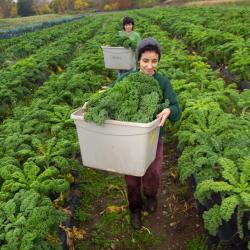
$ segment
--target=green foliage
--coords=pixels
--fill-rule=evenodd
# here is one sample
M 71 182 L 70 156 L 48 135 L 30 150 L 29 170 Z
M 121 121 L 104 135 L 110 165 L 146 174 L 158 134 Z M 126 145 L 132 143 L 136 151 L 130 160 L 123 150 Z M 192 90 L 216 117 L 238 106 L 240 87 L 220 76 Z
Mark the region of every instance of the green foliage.
M 236 208 L 239 204 L 239 199 L 237 195 L 232 195 L 224 199 L 223 200 L 221 204 L 220 211 L 221 218 L 226 221 L 229 221 L 231 218 Z
M 241 238 L 243 238 L 243 229 L 242 218 L 245 211 L 250 211 L 250 195 L 249 174 L 249 170 L 250 166 L 249 161 L 249 156 L 240 162 L 243 166 L 242 168 L 238 167 L 234 162 L 228 159 L 224 158 L 220 158 L 218 161 L 222 169 L 222 175 L 223 179 L 222 181 L 206 180 L 198 184 L 195 194 L 195 196 L 199 201 L 203 203 L 205 199 L 210 198 L 212 193 L 220 193 L 222 200 L 221 205 L 214 205 L 214 207 L 203 213 L 203 215 L 205 226 L 209 231 L 212 235 L 216 235 L 217 229 L 222 223 L 222 220 L 229 221 L 237 207 L 237 222 L 238 232 Z
M 220 209 L 218 205 L 214 205 L 212 208 L 207 211 L 206 210 L 203 214 L 204 223 L 205 227 L 209 232 L 211 235 L 215 236 L 217 232 L 218 227 L 221 225 L 222 225 L 222 220 L 220 214 Z
M 87 111 L 84 115 L 84 119 L 87 121 L 93 121 L 99 125 L 103 124 L 106 119 L 111 119 L 123 121 L 138 122 L 146 123 L 152 121 L 159 110 L 162 106 L 160 105 L 162 98 L 162 94 L 158 82 L 152 77 L 150 77 L 140 72 L 136 72 L 128 75 L 128 76 L 123 78 L 121 81 L 116 83 L 114 87 L 105 91 L 101 93 L 97 93 L 91 97 L 87 105 Z M 166 101 L 165 106 L 169 105 Z
M 46 238 L 48 234 L 57 228 L 59 224 L 65 219 L 65 215 L 54 208 L 49 198 L 42 195 L 31 189 L 32 190 L 21 190 L 11 199 L 5 202 L 0 202 L 0 213 L 1 217 L 0 234 L 1 249 L 32 249 L 41 247 L 42 245 L 49 247 L 46 249 L 52 249 L 52 245 Z
M 208 246 L 206 242 L 206 238 L 204 237 L 197 237 L 193 239 L 189 241 L 188 240 L 187 246 L 187 250 L 208 250 Z
M 131 48 L 132 50 L 136 50 L 137 46 L 137 42 L 130 39 L 129 37 L 125 36 L 116 35 L 113 39 L 111 45 L 112 46 L 116 47 L 120 47 Z
M 0 177 L 4 180 L 0 191 L 7 193 L 5 194 L 13 194 L 17 192 L 21 189 L 27 189 L 25 190 L 33 189 L 41 193 L 48 194 L 52 192 L 56 192 L 58 193 L 67 191 L 69 188 L 69 183 L 62 177 L 60 177 L 60 172 L 57 168 L 53 167 L 49 167 L 44 171 L 42 173 L 40 168 L 32 162 L 25 162 L 23 170 L 13 165 L 7 165 L 0 168 Z

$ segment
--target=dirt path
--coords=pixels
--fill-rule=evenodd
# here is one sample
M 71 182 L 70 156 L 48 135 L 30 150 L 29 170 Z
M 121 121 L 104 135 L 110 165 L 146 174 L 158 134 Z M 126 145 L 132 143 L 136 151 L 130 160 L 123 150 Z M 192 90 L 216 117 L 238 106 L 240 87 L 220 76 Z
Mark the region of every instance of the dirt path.
M 197 249 L 187 247 L 187 243 L 194 239 L 202 238 L 205 235 L 201 220 L 199 217 L 194 203 L 193 196 L 188 190 L 187 186 L 179 183 L 176 167 L 177 163 L 176 143 L 165 144 L 165 149 L 162 180 L 160 189 L 158 195 L 158 209 L 154 214 L 148 215 L 144 212 L 143 219 L 144 228 L 137 232 L 130 227 L 129 220 L 129 214 L 125 204 L 125 200 L 121 193 L 125 191 L 125 187 L 123 177 L 114 175 L 114 178 L 119 178 L 122 185 L 120 190 L 116 189 L 116 193 L 111 193 L 108 185 L 105 192 L 97 199 L 92 204 L 94 209 L 88 222 L 81 225 L 82 229 L 86 231 L 85 241 L 77 243 L 75 249 L 98 250 L 102 249 L 115 250 L 130 250 L 134 249 L 151 250 L 168 250 Z M 122 210 L 114 213 L 107 213 L 107 208 L 111 205 Z M 113 174 L 105 172 L 106 178 L 112 178 Z M 110 187 L 110 179 L 107 183 Z M 154 241 L 158 242 L 156 245 Z
M 164 160 L 162 181 L 158 196 L 158 208 L 155 214 L 150 215 L 147 220 L 150 228 L 158 235 L 163 236 L 160 246 L 157 250 L 176 250 L 187 249 L 187 242 L 193 239 L 204 235 L 204 230 L 196 209 L 192 195 L 189 192 L 187 186 L 180 185 L 178 178 L 178 174 L 176 170 L 177 163 L 178 157 L 177 159 L 176 147 L 175 143 L 165 144 L 165 155 Z

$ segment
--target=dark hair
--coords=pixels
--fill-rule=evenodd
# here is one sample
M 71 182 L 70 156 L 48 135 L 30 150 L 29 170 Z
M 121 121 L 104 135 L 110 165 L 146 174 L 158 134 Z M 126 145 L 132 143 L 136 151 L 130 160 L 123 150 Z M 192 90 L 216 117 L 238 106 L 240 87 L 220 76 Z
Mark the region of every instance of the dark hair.
M 153 50 L 159 56 L 159 60 L 160 62 L 161 52 L 160 45 L 155 39 L 151 38 L 146 38 L 142 40 L 138 46 L 137 51 L 137 61 L 140 61 L 141 57 L 144 52 L 148 51 L 152 52 Z
M 134 28 L 134 19 L 130 17 L 126 16 L 127 17 L 124 17 L 122 21 L 123 27 L 124 31 L 125 30 L 125 26 L 126 24 L 130 24 L 130 22 L 133 26 Z

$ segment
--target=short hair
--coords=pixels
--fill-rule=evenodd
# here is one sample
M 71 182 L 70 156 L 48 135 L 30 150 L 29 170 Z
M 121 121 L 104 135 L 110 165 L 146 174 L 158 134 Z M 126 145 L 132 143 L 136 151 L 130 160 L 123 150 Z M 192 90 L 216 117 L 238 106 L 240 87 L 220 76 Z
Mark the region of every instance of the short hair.
M 130 22 L 133 26 L 134 27 L 135 22 L 134 24 L 134 19 L 130 17 L 126 16 L 125 16 L 122 21 L 123 27 L 124 31 L 125 30 L 125 26 L 126 24 L 130 24 Z
M 137 51 L 137 61 L 140 61 L 142 54 L 147 51 L 154 51 L 159 56 L 159 60 L 160 62 L 161 52 L 160 45 L 155 39 L 151 38 L 146 38 L 142 40 L 138 46 Z

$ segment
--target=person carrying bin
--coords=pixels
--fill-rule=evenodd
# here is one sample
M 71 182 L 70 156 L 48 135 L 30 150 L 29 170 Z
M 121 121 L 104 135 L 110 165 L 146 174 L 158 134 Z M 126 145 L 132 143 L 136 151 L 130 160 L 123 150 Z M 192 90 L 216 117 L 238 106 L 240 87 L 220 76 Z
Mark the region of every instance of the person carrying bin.
M 136 46 L 140 43 L 141 39 L 139 33 L 138 33 L 133 30 L 134 28 L 135 23 L 133 18 L 127 16 L 122 19 L 123 30 L 121 31 L 119 31 L 119 37 L 124 38 L 122 37 L 127 37 L 133 42 L 137 45 Z M 136 61 L 135 54 L 134 52 L 133 61 L 133 68 L 129 70 L 125 70 L 119 69 L 118 72 L 118 78 L 120 78 L 122 74 L 123 74 L 132 70 L 136 70 Z
M 130 175 L 125 175 L 126 184 L 131 218 L 131 223 L 134 229 L 139 229 L 142 227 L 141 212 L 143 208 L 150 213 L 153 213 L 157 207 L 157 193 L 159 188 L 162 169 L 163 155 L 163 144 L 164 124 L 167 119 L 174 122 L 181 118 L 181 110 L 179 106 L 177 97 L 168 78 L 164 76 L 156 71 L 161 55 L 160 45 L 154 38 L 145 38 L 139 44 L 137 50 L 137 59 L 139 67 L 138 70 L 125 73 L 109 87 L 113 87 L 118 82 L 130 74 L 140 71 L 149 76 L 153 76 L 153 78 L 157 80 L 164 96 L 163 101 L 169 100 L 169 107 L 162 110 L 157 116 L 160 120 L 159 126 L 161 127 L 160 132 L 155 160 L 151 163 L 143 177 L 132 176 Z M 142 185 L 143 194 L 145 198 L 145 202 L 142 200 L 141 187 Z

